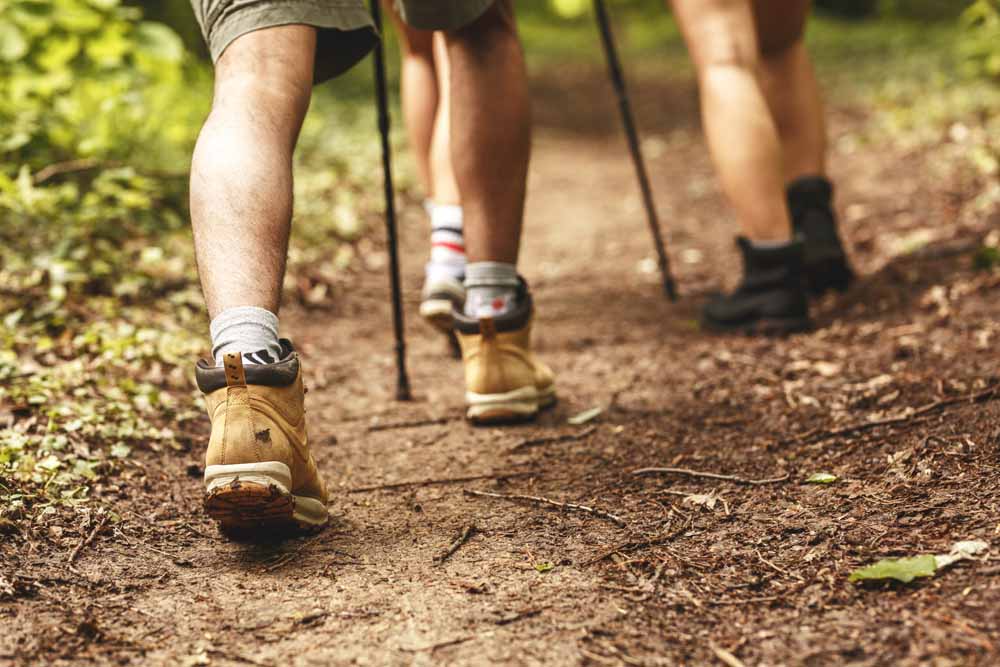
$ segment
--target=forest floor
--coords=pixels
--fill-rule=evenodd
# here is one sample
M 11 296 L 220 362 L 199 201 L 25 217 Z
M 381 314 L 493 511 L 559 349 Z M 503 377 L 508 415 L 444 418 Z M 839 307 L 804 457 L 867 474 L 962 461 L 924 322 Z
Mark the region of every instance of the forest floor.
M 94 489 L 94 510 L 74 528 L 22 533 L 3 547 L 0 664 L 298 665 L 483 664 L 536 665 L 994 665 L 1000 662 L 1000 490 L 996 464 L 1000 450 L 998 273 L 974 270 L 974 256 L 997 219 L 967 213 L 974 189 L 962 174 L 940 176 L 932 148 L 898 148 L 892 141 L 854 142 L 869 118 L 863 109 L 834 104 L 831 110 L 832 168 L 846 241 L 862 278 L 851 291 L 816 304 L 817 331 L 779 340 L 709 336 L 697 329 L 697 311 L 710 290 L 734 284 L 738 268 L 733 224 L 716 187 L 699 132 L 693 83 L 684 77 L 645 87 L 639 107 L 648 159 L 683 299 L 672 305 L 662 297 L 632 171 L 603 71 L 585 67 L 536 80 L 536 133 L 522 268 L 536 293 L 536 350 L 557 372 L 560 403 L 532 425 L 475 429 L 462 419 L 462 371 L 442 340 L 414 317 L 428 234 L 417 204 L 403 210 L 403 253 L 414 402 L 395 403 L 391 329 L 383 262 L 374 256 L 333 310 L 287 309 L 282 321 L 304 356 L 313 451 L 333 491 L 331 527 L 318 535 L 264 544 L 225 541 L 201 511 L 205 418 L 185 451 L 135 451 L 127 471 Z M 909 584 L 852 584 L 851 571 L 886 557 L 947 553 L 954 541 L 975 539 L 994 544 L 992 552 Z M 464 493 L 468 490 L 537 496 L 597 510 L 573 511 Z M 735 477 L 729 480 L 686 474 L 634 475 L 645 467 L 668 467 Z M 596 406 L 603 410 L 593 420 L 573 426 L 566 419 Z M 805 484 L 817 472 L 837 476 L 832 484 Z M 95 508 L 104 506 L 122 518 L 113 524 Z

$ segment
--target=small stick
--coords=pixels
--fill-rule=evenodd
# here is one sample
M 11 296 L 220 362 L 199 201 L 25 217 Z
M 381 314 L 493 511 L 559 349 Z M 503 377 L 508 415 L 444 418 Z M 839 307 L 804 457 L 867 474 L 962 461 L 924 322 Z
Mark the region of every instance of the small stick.
M 95 538 L 98 533 L 105 527 L 108 522 L 109 518 L 106 513 L 90 532 L 74 549 L 71 553 L 66 564 L 71 566 L 81 552 L 83 548 L 89 545 Z
M 789 479 L 790 475 L 786 474 L 780 477 L 754 480 L 744 478 L 732 475 L 727 475 L 708 472 L 704 472 L 681 468 L 664 468 L 652 467 L 633 470 L 632 475 L 667 474 L 677 474 L 695 477 L 699 477 L 729 481 L 742 484 L 751 485 L 763 485 L 781 482 Z
M 449 558 L 477 532 L 477 527 L 471 523 L 464 527 L 463 531 L 459 535 L 445 551 L 434 559 L 438 565 L 443 564 Z
M 640 542 L 627 542 L 618 545 L 596 557 L 584 562 L 583 565 L 591 565 L 604 560 L 619 552 L 629 552 L 654 546 L 659 546 L 667 543 L 682 535 L 690 526 L 692 520 L 689 518 L 684 524 L 677 529 L 665 535 Z
M 477 638 L 476 634 L 445 641 L 439 642 L 428 646 L 411 648 L 407 647 L 401 647 L 401 650 L 414 653 L 428 651 L 433 652 L 440 648 L 452 646 L 464 643 Z
M 540 608 L 532 609 L 520 612 L 513 615 L 501 618 L 494 621 L 496 625 L 502 626 L 511 624 L 520 620 L 537 616 L 549 607 L 542 607 Z
M 579 432 L 554 436 L 530 439 L 526 439 L 515 445 L 507 449 L 505 453 L 510 453 L 524 449 L 544 445 L 560 443 L 579 440 L 583 439 L 594 433 L 597 429 L 597 425 L 593 425 Z
M 954 398 L 939 400 L 915 409 L 908 415 L 887 418 L 875 421 L 863 422 L 832 430 L 813 430 L 802 435 L 781 441 L 779 445 L 810 443 L 862 432 L 882 426 L 890 426 L 913 421 L 917 418 L 938 410 L 967 402 L 974 403 L 992 399 L 997 397 L 1000 386 L 995 385 L 983 391 Z
M 745 663 L 740 660 L 730 652 L 712 643 L 711 642 L 710 648 L 718 659 L 730 667 L 746 667 Z
M 419 420 L 396 422 L 384 424 L 375 424 L 368 427 L 368 432 L 373 432 L 389 430 L 412 428 L 421 426 L 440 425 L 453 421 L 455 417 L 442 417 L 440 418 L 432 418 Z
M 628 524 L 621 518 L 607 512 L 579 504 L 558 502 L 544 497 L 515 494 L 508 495 L 465 489 L 464 494 L 472 496 L 486 497 L 514 501 L 523 501 L 564 510 L 572 510 L 581 512 L 610 521 L 623 528 Z
M 482 480 L 504 480 L 535 475 L 535 472 L 514 472 L 510 473 L 494 473 L 482 475 L 450 478 L 431 479 L 401 482 L 347 489 L 347 493 L 355 493 L 404 488 L 416 486 L 427 486 L 451 484 Z

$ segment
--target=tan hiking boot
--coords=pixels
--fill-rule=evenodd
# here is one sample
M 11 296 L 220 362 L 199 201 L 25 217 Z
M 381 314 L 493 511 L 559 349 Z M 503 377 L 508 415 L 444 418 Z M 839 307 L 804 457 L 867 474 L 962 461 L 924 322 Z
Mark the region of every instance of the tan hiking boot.
M 467 418 L 474 423 L 497 423 L 532 419 L 541 409 L 552 406 L 556 400 L 553 372 L 535 357 L 531 350 L 531 323 L 533 316 L 533 305 L 526 287 L 522 285 L 518 300 L 519 306 L 515 311 L 496 318 L 473 319 L 456 312 L 454 316 L 456 329 L 462 351 L 466 382 Z
M 293 527 L 312 529 L 324 526 L 328 522 L 327 491 L 309 450 L 305 423 L 304 392 L 299 361 L 289 341 L 282 340 L 282 360 L 273 364 L 244 365 L 240 354 L 226 354 L 222 368 L 203 360 L 198 363 L 196 373 L 199 389 L 205 394 L 212 430 L 206 457 L 204 506 L 208 514 L 219 522 L 224 530 Z

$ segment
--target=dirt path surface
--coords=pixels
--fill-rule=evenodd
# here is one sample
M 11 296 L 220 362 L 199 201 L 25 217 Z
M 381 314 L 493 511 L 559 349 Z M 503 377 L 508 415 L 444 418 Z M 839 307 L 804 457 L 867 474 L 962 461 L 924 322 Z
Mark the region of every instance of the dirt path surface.
M 613 119 L 614 109 L 599 70 L 545 92 L 532 171 L 524 270 L 537 295 L 537 349 L 558 373 L 561 403 L 532 426 L 476 429 L 462 421 L 462 368 L 409 308 L 410 362 L 417 401 L 403 404 L 392 401 L 392 356 L 385 280 L 376 257 L 332 312 L 289 311 L 284 320 L 304 353 L 311 434 L 318 461 L 334 491 L 333 526 L 319 535 L 270 544 L 225 542 L 200 512 L 203 436 L 196 432 L 188 452 L 139 452 L 134 467 L 95 494 L 124 518 L 119 524 L 83 523 L 76 535 L 36 535 L 8 553 L 20 589 L 0 602 L 0 664 L 357 665 L 993 665 L 1000 662 L 1000 556 L 965 563 L 914 584 L 862 586 L 847 581 L 851 570 L 884 557 L 946 552 L 954 541 L 979 538 L 1000 547 L 998 344 L 997 275 L 971 269 L 976 241 L 998 222 L 964 215 L 969 183 L 923 173 L 928 156 L 846 141 L 865 121 L 856 109 L 833 109 L 834 169 L 846 236 L 863 279 L 849 294 L 819 303 L 817 332 L 782 340 L 707 337 L 696 330 L 697 309 L 707 292 L 737 279 L 732 223 L 717 192 L 697 130 L 692 83 L 685 79 L 641 102 L 646 146 L 684 300 L 672 306 L 662 298 L 627 153 L 614 124 L 575 126 L 567 110 L 585 108 L 596 118 Z M 415 306 L 426 241 L 418 209 L 405 210 L 404 257 L 410 305 Z M 464 491 L 538 496 L 595 510 L 558 510 Z M 682 473 L 632 474 L 650 466 L 738 476 L 737 482 Z M 586 424 L 570 425 L 567 418 L 597 405 L 603 412 Z M 820 471 L 839 477 L 832 485 L 803 483 Z

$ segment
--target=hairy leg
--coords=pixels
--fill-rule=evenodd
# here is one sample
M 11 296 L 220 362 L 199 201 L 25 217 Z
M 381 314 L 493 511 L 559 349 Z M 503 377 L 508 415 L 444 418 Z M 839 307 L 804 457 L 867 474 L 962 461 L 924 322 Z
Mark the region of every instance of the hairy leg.
M 417 163 L 418 172 L 427 196 L 434 199 L 434 181 L 431 154 L 436 122 L 441 100 L 446 99 L 439 91 L 432 32 L 411 28 L 401 20 L 391 0 L 382 0 L 387 12 L 392 18 L 401 42 L 402 51 L 401 76 L 401 91 L 403 114 L 408 137 Z
M 790 182 L 804 176 L 817 176 L 825 174 L 826 140 L 825 118 L 821 94 L 803 38 L 805 24 L 811 4 L 810 0 L 754 0 L 753 4 L 761 55 L 761 78 L 765 95 L 778 129 L 783 150 L 785 182 Z
M 466 253 L 470 262 L 493 261 L 513 264 L 517 261 L 525 198 L 527 170 L 530 153 L 530 109 L 524 60 L 514 21 L 512 0 L 500 0 L 475 22 L 461 29 L 445 33 L 450 70 L 451 152 L 455 175 L 465 213 Z
M 296 24 L 250 32 L 231 43 L 217 63 L 213 107 L 198 139 L 191 166 L 191 212 L 196 254 L 201 281 L 210 316 L 236 306 L 258 306 L 277 314 L 285 266 L 292 209 L 292 154 L 311 95 L 316 35 L 315 29 Z
M 701 99 L 703 123 L 709 147 L 722 187 L 735 211 L 742 233 L 753 241 L 781 241 L 791 239 L 791 225 L 785 203 L 782 152 L 777 129 L 766 101 L 759 78 L 759 52 L 750 0 L 671 0 L 697 71 Z
M 461 205 L 461 201 L 453 167 L 451 133 L 450 86 L 450 67 L 447 48 L 444 37 L 441 33 L 435 33 L 433 40 L 435 66 L 437 77 L 437 84 L 442 103 L 438 103 L 434 122 L 429 161 L 433 184 L 432 197 L 437 204 Z

